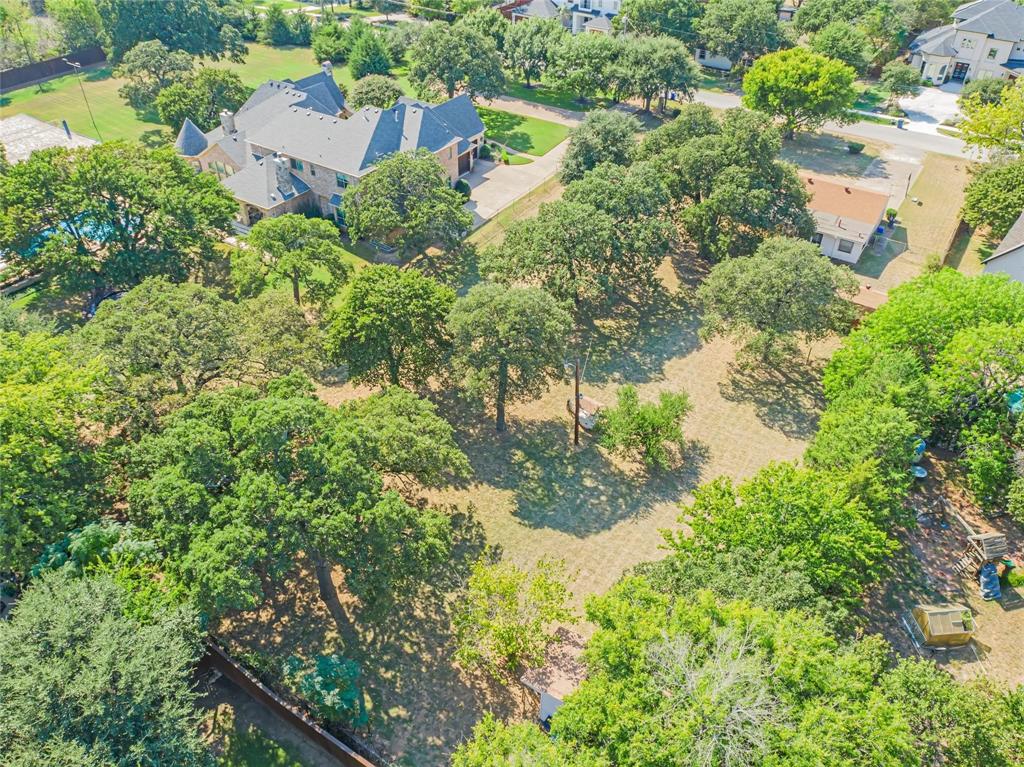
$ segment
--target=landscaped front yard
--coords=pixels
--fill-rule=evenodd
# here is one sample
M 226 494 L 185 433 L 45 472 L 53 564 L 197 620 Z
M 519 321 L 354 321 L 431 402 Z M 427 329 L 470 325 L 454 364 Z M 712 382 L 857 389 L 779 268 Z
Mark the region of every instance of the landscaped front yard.
M 515 114 L 486 107 L 478 106 L 477 110 L 486 127 L 486 137 L 506 146 L 510 149 L 536 156 L 542 156 L 566 139 L 570 128 L 564 125 L 532 117 Z

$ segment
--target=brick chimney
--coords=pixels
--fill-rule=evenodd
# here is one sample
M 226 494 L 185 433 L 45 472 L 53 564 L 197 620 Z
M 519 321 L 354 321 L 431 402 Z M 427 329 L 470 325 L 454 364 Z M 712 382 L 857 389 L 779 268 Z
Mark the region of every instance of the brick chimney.
M 333 78 L 333 65 L 331 61 L 327 60 L 321 63 L 322 72 L 329 77 Z
M 284 157 L 275 156 L 272 161 L 274 165 L 277 187 L 283 191 L 289 190 L 293 185 L 291 177 L 291 172 L 288 159 Z
M 236 131 L 234 114 L 230 111 L 226 110 L 222 110 L 219 115 L 222 127 L 225 133 L 229 135 L 235 133 Z

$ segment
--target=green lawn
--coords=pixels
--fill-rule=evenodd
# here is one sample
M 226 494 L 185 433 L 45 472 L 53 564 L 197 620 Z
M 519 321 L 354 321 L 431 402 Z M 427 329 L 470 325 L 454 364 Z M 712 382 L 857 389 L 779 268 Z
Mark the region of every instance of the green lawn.
M 557 88 L 546 82 L 536 83 L 527 88 L 519 76 L 511 72 L 506 72 L 507 81 L 506 92 L 508 96 L 543 105 L 574 111 L 588 111 L 595 108 L 603 108 L 610 105 L 610 101 L 606 98 L 602 97 L 584 102 L 577 101 L 575 94 Z
M 268 8 L 274 5 L 279 5 L 281 8 L 286 10 L 303 8 L 309 6 L 317 6 L 316 2 L 301 2 L 297 0 L 261 0 L 255 4 L 257 7 Z
M 876 110 L 883 111 L 891 94 L 877 82 L 859 81 L 854 85 L 859 94 L 854 104 L 855 109 L 870 111 Z
M 155 113 L 140 114 L 126 104 L 117 93 L 123 81 L 112 76 L 110 66 L 86 72 L 82 83 L 98 127 L 100 136 L 92 125 L 83 95 L 74 76 L 61 77 L 41 85 L 17 90 L 0 98 L 0 115 L 5 116 L 22 112 L 52 123 L 66 119 L 73 131 L 95 138 L 141 140 L 157 143 L 170 138 L 170 130 L 158 122 Z M 250 43 L 248 56 L 243 64 L 223 61 L 209 62 L 210 66 L 235 70 L 247 85 L 254 87 L 270 79 L 295 79 L 314 73 L 318 68 L 311 50 L 305 47 L 273 47 Z M 354 81 L 347 67 L 335 67 L 335 75 L 344 90 L 350 89 Z M 394 73 L 401 87 L 408 93 L 413 91 L 404 65 L 395 69 Z
M 519 115 L 484 107 L 476 107 L 486 127 L 486 134 L 488 138 L 503 144 L 516 151 L 538 156 L 543 155 L 566 139 L 570 129 L 566 126 L 536 118 Z
M 224 734 L 224 750 L 217 759 L 217 767 L 307 767 L 293 749 L 271 739 L 262 731 L 251 725 L 246 731 L 236 727 Z

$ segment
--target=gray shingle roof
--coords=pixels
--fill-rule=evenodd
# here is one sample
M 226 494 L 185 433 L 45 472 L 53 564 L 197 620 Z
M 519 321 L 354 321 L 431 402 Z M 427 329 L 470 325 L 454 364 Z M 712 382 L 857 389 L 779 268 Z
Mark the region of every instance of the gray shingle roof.
M 208 148 L 208 141 L 200 129 L 187 117 L 182 125 L 176 140 L 175 146 L 182 155 L 189 156 L 196 156 Z
M 287 156 L 298 158 L 355 176 L 361 175 L 381 157 L 398 152 L 424 148 L 434 152 L 458 141 L 459 137 L 440 119 L 433 114 L 433 109 L 419 104 L 400 103 L 388 110 L 366 107 L 345 120 L 329 118 L 308 110 L 293 108 L 260 128 L 249 131 L 248 139 L 256 145 L 270 147 Z
M 454 134 L 464 137 L 472 137 L 484 132 L 485 127 L 468 94 L 462 94 L 436 106 L 426 105 Z
M 927 31 L 918 36 L 909 47 L 911 51 L 940 56 L 954 56 L 956 52 L 952 45 L 956 31 L 953 25 L 947 25 Z
M 584 29 L 589 31 L 590 30 L 609 32 L 612 30 L 612 25 L 608 17 L 602 15 L 594 18 L 586 23 Z
M 296 88 L 309 94 L 325 105 L 333 107 L 335 113 L 341 112 L 345 105 L 344 95 L 332 76 L 322 70 L 317 73 L 300 79 L 293 84 Z
M 1019 250 L 1024 246 L 1024 210 L 1021 214 L 1001 242 L 992 255 L 985 259 L 986 263 Z
M 272 155 L 258 161 L 254 161 L 234 174 L 221 181 L 238 199 L 265 209 L 270 209 L 284 202 L 309 191 L 309 187 L 300 178 L 288 171 L 283 184 L 280 179 L 276 162 L 288 162 Z
M 512 9 L 513 14 L 534 18 L 561 18 L 561 12 L 552 0 L 528 0 L 530 1 Z
M 978 32 L 1003 40 L 1024 40 L 1024 7 L 1011 0 L 976 0 L 978 1 L 961 6 L 952 15 L 957 21 L 957 30 L 963 32 Z

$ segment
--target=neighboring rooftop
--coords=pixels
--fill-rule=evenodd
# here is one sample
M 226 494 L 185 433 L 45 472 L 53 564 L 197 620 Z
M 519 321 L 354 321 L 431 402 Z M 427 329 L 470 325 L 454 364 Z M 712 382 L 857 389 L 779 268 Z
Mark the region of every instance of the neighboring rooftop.
M 539 695 L 547 694 L 561 701 L 577 689 L 586 676 L 586 668 L 583 662 L 584 640 L 580 635 L 565 628 L 561 628 L 556 631 L 556 640 L 548 647 L 544 667 L 528 670 L 520 679 L 522 684 Z
M 1024 210 L 995 250 L 993 254 L 984 259 L 983 263 L 988 263 L 1005 256 L 1014 255 L 1024 255 Z
M 818 223 L 819 230 L 866 242 L 883 216 L 888 205 L 888 196 L 881 193 L 827 180 L 807 174 L 800 174 L 806 189 L 811 196 L 808 206 Z
M 20 113 L 0 120 L 0 142 L 4 145 L 8 161 L 14 163 L 27 159 L 35 151 L 46 148 L 59 147 L 71 148 L 94 145 L 98 142 L 93 139 L 73 132 L 68 129 L 50 124 L 28 115 Z
M 1024 40 L 1024 7 L 1013 0 L 978 0 L 959 6 L 952 14 L 958 30 L 964 32 L 978 32 L 1003 40 Z

